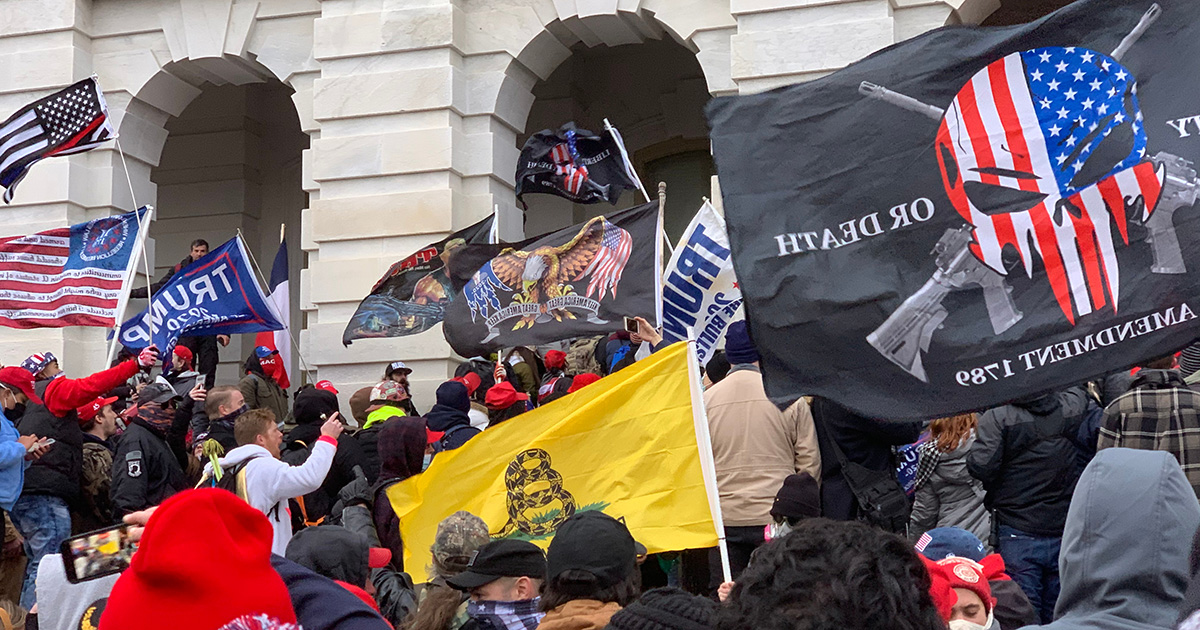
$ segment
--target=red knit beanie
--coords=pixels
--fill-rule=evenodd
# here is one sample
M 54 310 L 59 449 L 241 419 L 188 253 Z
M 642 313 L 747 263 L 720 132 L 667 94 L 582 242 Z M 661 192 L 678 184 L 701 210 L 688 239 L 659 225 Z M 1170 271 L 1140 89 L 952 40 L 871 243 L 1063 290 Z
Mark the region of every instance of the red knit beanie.
M 216 630 L 245 615 L 266 615 L 279 622 L 294 623 L 296 618 L 286 586 L 270 564 L 273 530 L 266 516 L 224 489 L 207 488 L 181 492 L 163 503 L 149 521 L 130 566 L 115 583 L 99 625 L 106 630 L 148 630 L 169 627 L 173 630 Z
M 995 604 L 983 566 L 969 559 L 953 556 L 934 562 L 922 556 L 932 580 L 931 593 L 935 603 L 944 620 L 949 621 L 953 607 L 957 602 L 957 594 L 952 590 L 957 588 L 971 591 L 978 595 L 987 610 L 991 611 Z
M 601 377 L 593 373 L 583 373 L 574 377 L 572 384 L 568 390 L 568 393 L 574 393 L 586 386 L 599 381 Z

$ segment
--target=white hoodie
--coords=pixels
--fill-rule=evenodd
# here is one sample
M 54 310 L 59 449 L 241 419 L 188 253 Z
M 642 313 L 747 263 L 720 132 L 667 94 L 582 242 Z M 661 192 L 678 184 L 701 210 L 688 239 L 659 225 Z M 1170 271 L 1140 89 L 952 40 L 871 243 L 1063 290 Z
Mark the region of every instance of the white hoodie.
M 288 499 L 305 495 L 318 489 L 324 481 L 331 466 L 336 449 L 336 440 L 323 435 L 312 447 L 311 454 L 302 466 L 292 466 L 277 459 L 261 446 L 253 444 L 244 445 L 232 450 L 220 460 L 221 468 L 228 470 L 247 460 L 253 460 L 245 466 L 245 491 L 251 506 L 267 515 L 274 529 L 272 552 L 283 556 L 292 535 L 292 529 Z M 211 463 L 205 465 L 205 475 L 211 475 Z M 273 517 L 270 510 L 278 505 L 279 509 Z

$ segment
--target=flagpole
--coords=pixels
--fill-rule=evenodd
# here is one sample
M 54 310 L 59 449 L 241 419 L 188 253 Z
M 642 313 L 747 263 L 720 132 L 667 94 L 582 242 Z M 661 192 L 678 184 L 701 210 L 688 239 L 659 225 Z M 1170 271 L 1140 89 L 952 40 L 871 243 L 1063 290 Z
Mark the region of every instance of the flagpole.
M 131 195 L 131 201 L 135 209 L 139 208 L 127 163 L 126 158 L 118 138 L 115 138 L 115 145 L 118 151 Z M 148 256 L 143 256 L 147 286 L 147 300 L 151 302 L 153 298 L 152 285 L 152 276 Z M 150 335 L 150 345 L 152 345 L 155 334 L 152 310 L 148 308 L 148 317 L 147 321 Z M 148 235 L 149 227 L 148 219 L 144 224 L 138 216 L 139 230 Z M 96 89 L 99 93 L 98 83 Z
M 244 235 L 241 228 L 237 228 L 237 235 L 255 270 L 263 286 L 270 286 L 269 280 L 265 277 L 254 256 L 250 248 L 246 246 Z M 312 371 L 310 364 L 306 360 L 292 331 L 289 324 L 285 328 L 292 346 L 301 362 L 302 370 L 307 373 Z M 267 299 L 268 308 L 273 308 L 271 301 Z M 282 321 L 278 313 L 274 313 L 276 317 Z M 281 236 L 283 232 L 283 228 L 281 226 Z
M 136 273 L 138 255 L 144 257 L 145 251 L 144 247 L 149 231 L 148 226 L 154 211 L 154 206 L 146 206 L 145 224 L 135 209 L 135 219 L 139 227 L 139 233 L 128 265 L 114 316 L 114 336 L 109 346 L 106 366 L 110 365 L 115 358 L 120 341 L 120 332 L 132 287 L 133 277 Z M 150 338 L 153 339 L 153 331 Z
M 732 576 L 719 493 L 716 479 L 715 466 L 708 419 L 702 393 L 703 389 L 702 380 L 699 371 L 699 362 L 697 354 L 694 328 L 688 326 L 687 357 L 687 365 L 694 423 L 703 479 L 707 493 L 711 515 L 718 540 L 718 546 L 723 575 L 723 582 L 732 582 Z
M 666 182 L 658 182 L 658 211 L 656 228 L 658 235 L 655 240 L 655 259 L 657 266 L 654 273 L 655 283 L 655 307 L 656 327 L 662 328 L 663 310 L 663 278 L 664 262 L 663 258 L 664 220 L 666 197 Z
M 624 163 L 627 173 L 635 182 L 638 188 L 642 193 L 647 203 L 651 202 L 651 198 L 643 185 L 632 164 L 619 131 L 605 118 L 603 121 L 605 128 L 615 139 Z
M 499 238 L 498 234 L 499 230 L 500 214 L 500 207 L 498 203 L 494 205 L 494 210 L 492 224 L 489 233 L 489 244 L 495 244 L 499 243 Z

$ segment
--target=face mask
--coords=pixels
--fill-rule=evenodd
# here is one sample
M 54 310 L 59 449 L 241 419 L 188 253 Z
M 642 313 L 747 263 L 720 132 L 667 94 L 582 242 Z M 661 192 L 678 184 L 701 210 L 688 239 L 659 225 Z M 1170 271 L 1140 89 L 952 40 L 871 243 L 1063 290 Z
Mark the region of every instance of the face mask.
M 14 421 L 22 417 L 26 410 L 26 405 L 23 403 L 15 403 L 12 409 L 6 411 L 6 415 L 9 419 Z
M 978 624 L 968 620 L 962 619 L 953 620 L 949 622 L 949 630 L 985 630 L 992 627 L 993 623 L 993 617 L 991 612 L 989 611 L 987 623 L 983 625 Z
M 766 526 L 765 539 L 768 541 L 777 539 L 785 536 L 792 531 L 792 526 L 786 521 L 781 522 L 774 522 Z
M 432 460 L 433 454 L 426 453 L 423 457 L 422 471 L 425 471 L 430 465 Z

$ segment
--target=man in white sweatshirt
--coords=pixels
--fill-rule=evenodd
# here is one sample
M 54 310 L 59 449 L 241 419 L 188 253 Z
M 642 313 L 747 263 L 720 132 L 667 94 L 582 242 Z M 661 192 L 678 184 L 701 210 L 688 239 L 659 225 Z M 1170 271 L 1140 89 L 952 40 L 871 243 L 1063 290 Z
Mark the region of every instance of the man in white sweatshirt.
M 267 515 L 274 529 L 272 552 L 283 556 L 293 534 L 288 499 L 304 495 L 317 490 L 325 480 L 336 452 L 337 440 L 343 429 L 339 414 L 335 413 L 322 425 L 320 438 L 312 445 L 310 455 L 303 465 L 291 466 L 279 460 L 284 435 L 278 429 L 273 412 L 267 409 L 254 409 L 243 414 L 235 420 L 234 433 L 239 446 L 220 459 L 221 468 L 228 474 L 245 462 L 239 473 L 238 493 L 252 506 Z M 211 476 L 211 464 L 207 464 L 205 476 Z

